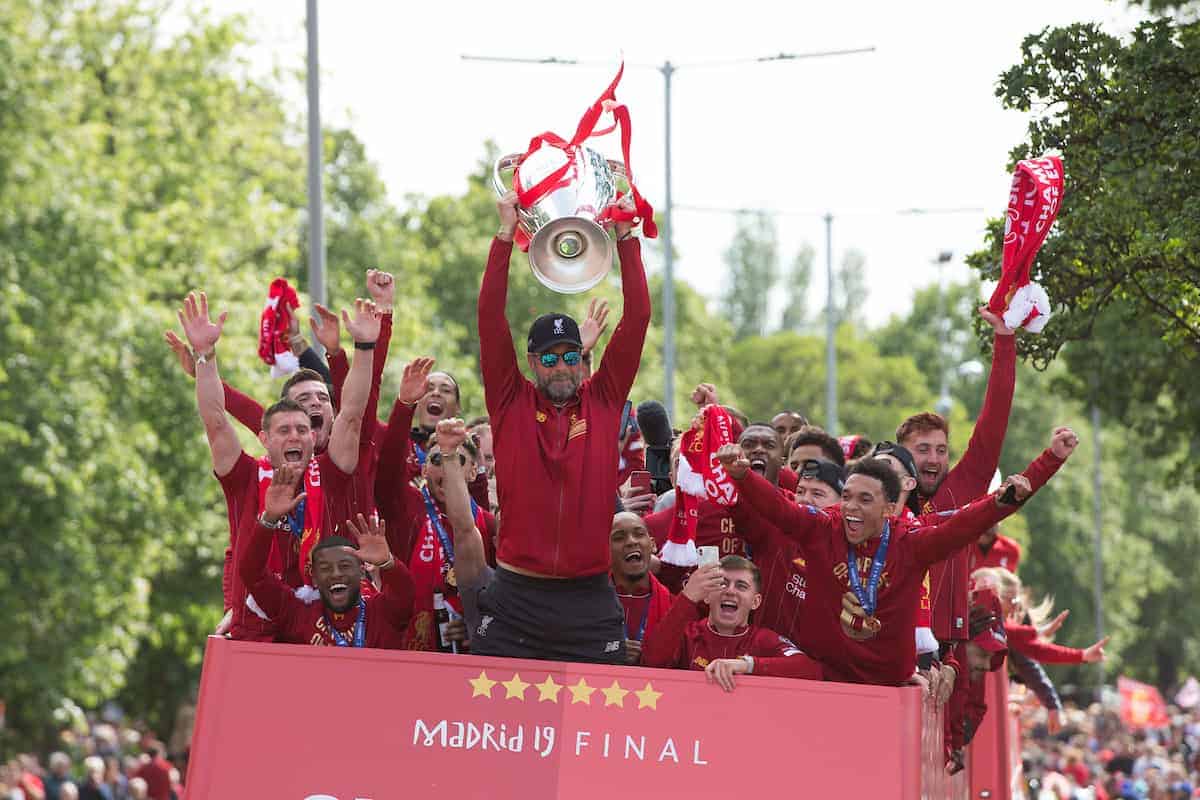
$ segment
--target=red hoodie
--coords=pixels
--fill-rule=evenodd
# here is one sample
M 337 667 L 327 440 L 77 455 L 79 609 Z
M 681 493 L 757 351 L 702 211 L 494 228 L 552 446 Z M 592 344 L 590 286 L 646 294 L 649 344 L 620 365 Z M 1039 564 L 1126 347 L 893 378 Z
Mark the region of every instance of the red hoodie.
M 985 552 L 977 543 L 968 549 L 969 557 L 969 572 L 972 573 L 977 569 L 988 567 L 1000 567 L 1016 573 L 1018 569 L 1021 556 L 1021 547 L 1015 540 L 998 534 L 996 539 L 990 548 Z
M 1017 509 L 1012 506 L 1001 506 L 989 495 L 952 514 L 937 526 L 923 526 L 913 520 L 890 518 L 891 539 L 879 585 L 876 616 L 882 624 L 879 634 L 861 643 L 843 635 L 838 653 L 828 653 L 826 677 L 851 682 L 899 685 L 910 678 L 916 665 L 914 633 L 921 583 L 927 568 L 964 547 L 982 532 Z M 768 481 L 750 472 L 739 483 L 740 501 L 750 505 L 799 544 L 806 557 L 809 598 L 820 598 L 818 609 L 841 610 L 841 598 L 850 588 L 847 565 L 849 545 L 845 537 L 841 506 L 834 506 L 823 510 L 788 503 Z M 1047 449 L 1024 472 L 1036 492 L 1063 463 Z M 866 576 L 882 539 L 878 535 L 854 547 L 859 574 Z
M 575 398 L 561 408 L 555 407 L 520 371 L 505 313 L 512 243 L 496 239 L 492 244 L 479 295 L 478 314 L 481 365 L 487 408 L 493 430 L 499 505 L 504 516 L 497 561 L 542 575 L 565 578 L 583 577 L 607 573 L 610 565 L 609 535 L 617 491 L 619 429 L 624 404 L 636 376 L 652 310 L 637 238 L 617 242 L 624 298 L 623 316 L 613 333 L 598 369 L 582 384 Z
M 1014 336 L 995 335 L 994 339 L 993 360 L 984 402 L 967 448 L 959 462 L 949 471 L 932 498 L 916 495 L 920 514 L 954 510 L 985 494 L 998 466 L 1011 408 L 1015 382 L 1016 349 Z M 964 547 L 943 561 L 930 568 L 929 581 L 934 635 L 940 642 L 967 639 L 968 595 L 968 548 Z

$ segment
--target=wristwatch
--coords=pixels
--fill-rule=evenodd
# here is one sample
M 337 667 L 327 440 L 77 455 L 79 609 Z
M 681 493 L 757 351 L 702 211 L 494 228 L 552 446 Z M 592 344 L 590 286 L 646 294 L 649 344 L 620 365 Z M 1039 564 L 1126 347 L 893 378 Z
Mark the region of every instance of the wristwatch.
M 754 671 L 755 661 L 754 657 L 750 655 L 743 655 L 739 657 L 748 664 L 748 670 L 747 674 L 753 674 Z
M 216 359 L 215 348 L 206 353 L 196 354 L 195 359 L 195 364 L 205 364 Z
M 259 525 L 265 528 L 275 530 L 279 530 L 288 528 L 289 524 L 286 517 L 280 517 L 274 522 L 268 522 L 265 517 L 265 512 L 260 514 L 257 521 Z

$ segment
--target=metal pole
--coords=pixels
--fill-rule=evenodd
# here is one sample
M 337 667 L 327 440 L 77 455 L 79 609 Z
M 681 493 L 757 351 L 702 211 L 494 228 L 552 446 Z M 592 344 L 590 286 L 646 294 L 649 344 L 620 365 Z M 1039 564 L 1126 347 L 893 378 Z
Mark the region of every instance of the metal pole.
M 663 212 L 664 279 L 663 290 L 663 329 L 664 405 L 671 420 L 675 420 L 675 393 L 674 389 L 675 355 L 675 306 L 672 207 L 671 104 L 671 78 L 675 70 L 670 61 L 666 61 L 661 68 L 664 78 L 665 140 L 665 201 Z
M 939 395 L 936 407 L 937 412 L 944 416 L 949 416 L 952 406 L 949 388 L 948 340 L 949 323 L 946 306 L 946 289 L 944 273 L 946 265 L 952 258 L 952 254 L 948 250 L 939 254 L 936 262 L 938 266 L 938 349 L 939 357 L 938 364 L 940 375 Z
M 832 230 L 833 216 L 831 212 L 827 212 L 824 217 L 826 233 L 827 289 L 826 322 L 826 378 L 827 432 L 833 436 L 838 436 L 837 379 L 837 371 L 835 338 L 837 327 L 835 316 L 834 279 L 832 251 Z
M 1104 637 L 1103 584 L 1102 531 L 1103 527 L 1101 495 L 1102 489 L 1101 454 L 1101 413 L 1098 405 L 1093 401 L 1091 411 L 1094 445 L 1093 486 L 1094 542 L 1094 595 L 1096 636 L 1098 640 Z M 1104 685 L 1104 665 L 1097 662 L 1099 685 Z
M 308 289 L 311 300 L 315 303 L 326 304 L 325 276 L 325 256 L 322 181 L 322 139 L 319 100 L 319 69 L 317 0 L 307 0 L 306 28 L 307 32 L 307 51 L 308 159 L 307 182 L 309 229 Z M 313 347 L 319 349 L 320 345 L 314 340 Z

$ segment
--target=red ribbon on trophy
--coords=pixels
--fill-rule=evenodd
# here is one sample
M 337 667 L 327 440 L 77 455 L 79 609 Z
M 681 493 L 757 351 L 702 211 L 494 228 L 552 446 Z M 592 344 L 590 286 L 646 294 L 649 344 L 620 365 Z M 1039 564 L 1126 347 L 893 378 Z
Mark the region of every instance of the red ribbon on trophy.
M 1040 158 L 1020 161 L 1014 171 L 1006 215 L 1001 278 L 988 303 L 989 310 L 1003 317 L 1005 324 L 1011 328 L 1023 327 L 1034 333 L 1041 332 L 1051 314 L 1049 299 L 1044 289 L 1031 281 L 1031 270 L 1034 258 L 1045 240 L 1060 209 L 1064 186 L 1064 178 L 1061 158 L 1057 156 L 1044 156 Z
M 601 213 L 596 222 L 615 221 L 641 222 L 644 236 L 651 239 L 657 237 L 657 229 L 653 219 L 653 209 L 637 189 L 630 164 L 631 122 L 628 107 L 616 101 L 615 90 L 623 75 L 623 62 L 616 75 L 608 87 L 583 115 L 571 140 L 567 141 L 552 132 L 545 132 L 532 138 L 521 163 L 544 145 L 562 149 L 566 157 L 564 164 L 530 187 L 523 187 L 520 178 L 520 165 L 514 169 L 513 184 L 521 207 L 529 208 L 551 192 L 569 184 L 575 176 L 576 162 L 574 157 L 577 150 L 586 140 L 605 135 L 619 129 L 626 176 L 636 210 L 632 213 L 619 208 L 615 204 Z M 519 227 L 513 238 L 522 251 L 528 250 L 530 237 Z M 611 113 L 614 120 L 612 126 L 596 131 L 596 126 L 604 113 Z

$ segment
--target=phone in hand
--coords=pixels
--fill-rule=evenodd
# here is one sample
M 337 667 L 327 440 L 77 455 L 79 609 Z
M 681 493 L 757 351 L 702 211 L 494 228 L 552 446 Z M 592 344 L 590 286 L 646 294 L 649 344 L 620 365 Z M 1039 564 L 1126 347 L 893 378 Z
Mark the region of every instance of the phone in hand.
M 720 552 L 718 547 L 714 546 L 701 546 L 697 548 L 699 552 L 699 566 L 703 566 L 709 564 L 718 563 L 720 559 Z
M 631 489 L 634 494 L 647 494 L 652 493 L 652 482 L 650 472 L 643 470 L 636 470 L 631 472 L 629 480 Z

